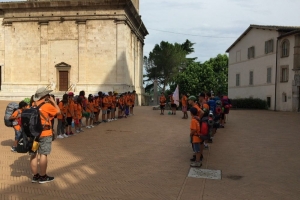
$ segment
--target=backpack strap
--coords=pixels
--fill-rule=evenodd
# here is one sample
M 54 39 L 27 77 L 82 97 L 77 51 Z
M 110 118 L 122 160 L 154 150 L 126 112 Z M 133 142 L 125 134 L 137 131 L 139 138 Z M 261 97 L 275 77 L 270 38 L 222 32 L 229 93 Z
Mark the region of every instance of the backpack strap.
M 44 116 L 42 112 L 40 112 L 40 115 L 43 119 L 49 123 L 49 117 L 48 119 Z M 46 102 L 43 102 L 38 106 L 37 107 L 39 110 L 45 103 Z M 44 127 L 46 124 L 43 125 L 43 126 Z M 36 103 L 35 104 L 36 106 Z

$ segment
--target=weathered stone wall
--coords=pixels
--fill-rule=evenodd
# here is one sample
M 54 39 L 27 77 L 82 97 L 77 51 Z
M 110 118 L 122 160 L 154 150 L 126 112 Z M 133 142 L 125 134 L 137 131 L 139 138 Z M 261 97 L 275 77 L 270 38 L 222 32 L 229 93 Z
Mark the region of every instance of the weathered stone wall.
M 142 53 L 143 45 L 141 41 L 141 33 L 137 31 L 134 23 L 128 17 L 128 9 L 125 14 L 124 7 L 100 7 L 94 8 L 90 7 L 56 8 L 51 4 L 50 8 L 43 7 L 32 9 L 26 7 L 22 4 L 18 10 L 14 8 L 8 9 L 0 20 L 3 24 L 0 28 L 0 64 L 2 66 L 2 85 L 0 94 L 0 98 L 18 96 L 28 96 L 34 92 L 37 88 L 51 84 L 51 88 L 60 95 L 59 86 L 59 70 L 68 71 L 69 75 L 68 85 L 76 84 L 75 93 L 84 90 L 88 93 L 95 93 L 101 90 L 105 92 L 113 90 L 120 92 L 136 90 L 139 96 L 143 93 L 142 80 Z M 60 63 L 66 63 L 69 67 L 65 68 L 55 67 Z M 134 1 L 136 7 L 139 1 Z M 141 96 L 138 101 L 141 105 Z M 12 3 L 6 6 L 12 6 Z M 18 92 L 18 95 L 13 93 Z

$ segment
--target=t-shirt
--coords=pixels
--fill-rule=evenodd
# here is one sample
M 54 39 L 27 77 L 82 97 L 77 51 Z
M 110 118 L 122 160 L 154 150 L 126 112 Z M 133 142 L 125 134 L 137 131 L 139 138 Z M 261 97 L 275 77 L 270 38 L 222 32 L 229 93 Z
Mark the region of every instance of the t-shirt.
M 59 102 L 58 106 L 59 106 L 61 112 L 62 113 L 57 115 L 57 119 L 63 119 L 63 116 L 66 116 L 67 112 L 67 105 L 63 105 L 65 104 L 63 102 Z
M 193 107 L 197 109 L 197 116 L 199 116 L 200 118 L 201 111 L 200 107 L 196 104 L 195 103 Z
M 131 106 L 131 99 L 130 95 L 126 95 L 125 98 L 126 105 Z
M 192 118 L 190 126 L 190 130 L 196 130 L 196 132 L 192 137 L 192 143 L 199 143 L 203 141 L 199 138 L 200 132 L 200 127 L 199 123 L 196 119 Z
M 134 94 L 131 95 L 131 100 L 133 106 L 135 103 L 135 101 L 136 95 Z
M 73 100 L 69 100 L 67 108 L 67 117 L 72 117 L 72 114 L 74 117 L 74 101 Z
M 19 131 L 21 128 L 20 123 L 19 125 L 20 117 L 17 116 L 22 113 L 22 110 L 20 109 L 16 109 L 18 110 L 15 110 L 11 116 L 11 117 L 16 118 L 14 121 L 19 123 L 18 124 L 14 126 L 13 126 L 16 131 Z
M 94 112 L 99 112 L 100 111 L 99 106 L 99 98 L 94 99 L 94 103 L 93 101 L 94 105 Z
M 187 97 L 184 95 L 183 95 L 181 100 L 182 106 L 186 107 L 187 105 Z
M 110 107 L 115 108 L 116 108 L 116 96 L 112 96 L 112 106 Z
M 82 112 L 83 110 L 81 104 L 76 104 L 77 108 L 77 113 L 76 111 L 77 117 L 77 119 L 81 119 L 82 117 Z
M 108 98 L 106 97 L 105 96 L 102 100 L 102 108 L 103 110 L 107 110 L 109 106 Z
M 108 107 L 111 107 L 113 102 L 112 96 L 109 96 L 107 97 L 108 101 Z
M 118 100 L 119 105 L 122 106 L 124 105 L 124 97 L 120 97 Z
M 86 111 L 90 113 L 93 112 L 94 112 L 94 102 L 92 101 L 93 102 L 88 101 L 87 104 Z
M 170 97 L 171 104 L 174 104 L 174 100 L 172 94 Z
M 160 96 L 160 105 L 165 105 L 166 101 L 166 100 L 165 96 Z
M 51 121 L 57 113 L 57 109 L 50 103 L 46 103 L 40 107 L 41 119 L 42 126 L 43 125 L 49 125 L 50 127 L 52 126 Z M 51 136 L 52 134 L 52 130 L 50 129 L 51 130 L 46 130 L 42 131 L 41 135 L 39 136 L 42 137 Z M 38 101 L 36 105 L 40 105 L 43 101 Z M 43 115 L 44 117 L 41 116 Z M 45 117 L 46 119 L 43 118 Z

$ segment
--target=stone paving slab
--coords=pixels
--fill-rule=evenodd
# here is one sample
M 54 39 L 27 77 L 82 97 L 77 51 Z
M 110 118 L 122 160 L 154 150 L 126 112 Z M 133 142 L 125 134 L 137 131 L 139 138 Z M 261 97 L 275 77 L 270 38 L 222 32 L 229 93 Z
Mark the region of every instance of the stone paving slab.
M 219 129 L 214 142 L 204 154 L 203 169 L 222 170 L 222 180 L 216 180 L 192 178 L 187 177 L 190 168 L 191 146 L 189 142 L 189 120 L 181 120 L 181 113 L 175 116 L 166 115 L 160 116 L 159 111 L 155 111 L 150 107 L 136 107 L 134 116 L 113 122 L 100 125 L 70 138 L 58 139 L 53 142 L 53 151 L 49 157 L 48 174 L 55 176 L 55 181 L 47 184 L 34 184 L 30 183 L 31 175 L 29 164 L 29 155 L 9 152 L 14 134 L 12 129 L 4 126 L 3 121 L 0 121 L 1 132 L 0 137 L 0 199 L 47 199 L 146 199 L 185 199 L 189 200 L 196 199 L 299 199 L 300 193 L 300 161 L 299 157 L 300 153 L 300 113 L 283 113 L 267 111 L 232 111 L 225 129 Z M 0 117 L 3 117 L 5 107 L 8 102 L 0 101 Z

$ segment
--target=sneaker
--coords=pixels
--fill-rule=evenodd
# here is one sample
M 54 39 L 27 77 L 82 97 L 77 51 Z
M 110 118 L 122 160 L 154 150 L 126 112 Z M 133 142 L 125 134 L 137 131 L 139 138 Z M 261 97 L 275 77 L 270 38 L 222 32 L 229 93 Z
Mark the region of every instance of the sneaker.
M 59 139 L 63 139 L 65 137 L 61 135 L 58 135 L 57 138 Z
M 107 122 L 111 122 L 111 119 L 108 119 Z
M 204 148 L 207 149 L 210 147 L 206 144 L 204 144 Z
M 54 177 L 50 177 L 47 175 L 43 176 L 40 176 L 39 181 L 40 184 L 46 183 L 50 182 L 54 180 Z
M 191 162 L 195 162 L 196 160 L 196 155 L 193 155 L 193 158 L 190 159 Z
M 201 167 L 202 165 L 202 163 L 200 162 L 194 162 L 189 165 L 192 167 Z
M 86 126 L 87 130 L 88 129 L 92 128 L 90 126 Z
M 68 134 L 72 136 L 73 135 L 75 134 L 71 131 L 71 132 Z
M 114 118 L 115 121 L 119 119 L 115 118 Z
M 69 137 L 66 133 L 64 134 L 63 135 L 64 138 L 68 138 Z
M 84 132 L 84 131 L 81 127 L 80 132 Z
M 96 126 L 90 125 L 91 128 L 94 128 Z
M 38 172 L 36 175 L 34 175 L 31 182 L 34 183 L 38 182 L 40 178 L 40 176 Z
M 76 130 L 76 133 L 80 133 L 81 131 L 80 130 Z
M 11 149 L 12 152 L 17 152 L 16 147 L 12 146 Z

